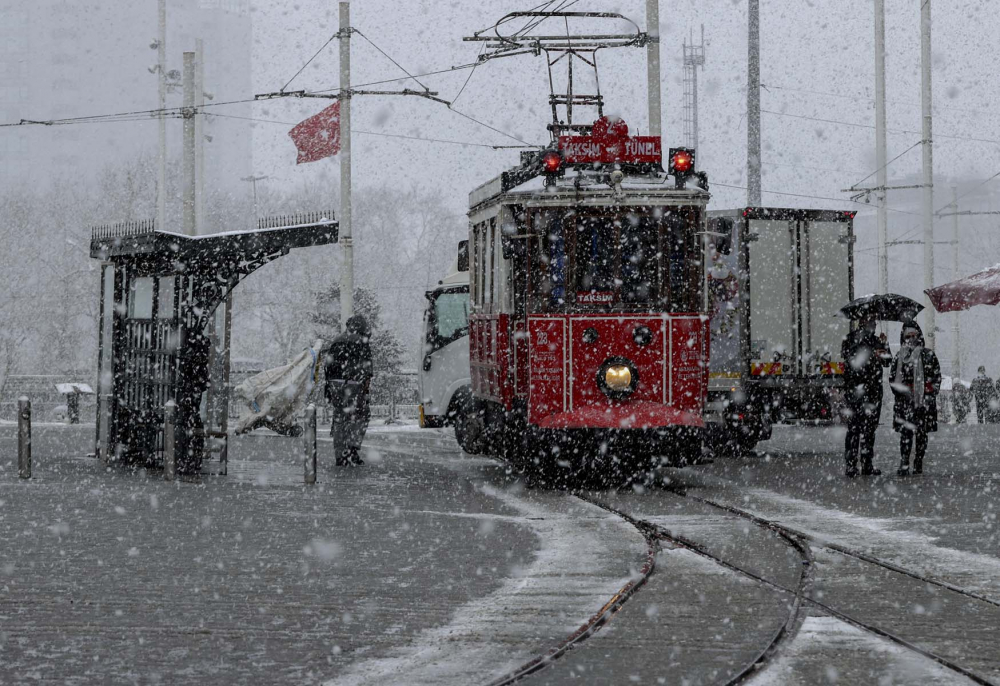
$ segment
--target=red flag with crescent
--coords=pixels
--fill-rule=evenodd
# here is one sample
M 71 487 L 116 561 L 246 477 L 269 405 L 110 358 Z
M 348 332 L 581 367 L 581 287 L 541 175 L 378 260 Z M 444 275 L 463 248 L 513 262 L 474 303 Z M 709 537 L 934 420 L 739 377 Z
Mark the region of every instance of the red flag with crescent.
M 297 164 L 312 162 L 336 155 L 340 150 L 340 102 L 338 101 L 317 114 L 297 124 L 289 133 L 298 150 Z

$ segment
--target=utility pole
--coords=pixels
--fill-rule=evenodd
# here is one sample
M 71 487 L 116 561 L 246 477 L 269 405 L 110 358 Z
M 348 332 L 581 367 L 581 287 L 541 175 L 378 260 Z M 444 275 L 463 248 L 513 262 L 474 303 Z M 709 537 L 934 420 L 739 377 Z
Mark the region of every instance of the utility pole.
M 658 137 L 662 135 L 661 86 L 660 51 L 659 12 L 659 0 L 646 0 L 646 12 L 648 41 L 647 46 L 647 91 L 648 103 L 649 135 Z
M 748 143 L 747 156 L 747 204 L 752 206 L 761 204 L 761 137 L 760 104 L 759 0 L 748 0 L 748 67 L 747 112 Z
M 353 264 L 351 174 L 351 121 L 350 42 L 351 29 L 350 24 L 350 2 L 340 1 L 339 7 L 340 83 L 340 181 L 341 205 L 338 241 L 342 248 L 343 264 L 340 295 L 341 311 L 341 330 L 346 331 L 347 321 L 354 313 L 353 301 L 354 281 Z
M 689 148 L 697 149 L 699 141 L 698 84 L 698 67 L 704 68 L 705 60 L 704 25 L 701 25 L 701 41 L 699 45 L 694 45 L 692 36 L 690 44 L 686 42 L 682 45 L 683 51 L 684 85 L 685 143 Z
M 926 290 L 933 288 L 934 263 L 933 212 L 933 169 L 932 146 L 931 37 L 931 0 L 922 0 L 921 9 L 921 80 L 923 171 L 923 213 L 924 255 L 924 281 Z M 925 336 L 927 347 L 933 350 L 935 346 L 935 312 L 932 304 L 925 293 Z
M 954 211 L 953 220 L 953 279 L 959 279 L 959 220 L 958 187 L 953 184 L 952 189 Z M 954 312 L 953 331 L 954 344 L 952 373 L 953 381 L 953 390 L 961 377 L 960 311 Z
M 158 60 L 158 101 L 160 111 L 158 121 L 158 167 L 157 190 L 157 228 L 163 231 L 166 227 L 166 120 L 164 114 L 166 103 L 166 0 L 159 0 L 158 7 L 158 36 L 157 40 Z
M 887 200 L 887 175 L 886 110 L 885 59 L 885 0 L 875 0 L 875 84 L 876 146 L 877 184 L 878 188 L 876 192 L 877 215 L 878 265 L 879 270 L 878 285 L 878 292 L 884 294 L 889 290 L 888 280 L 887 225 L 888 221 Z
M 195 126 L 195 70 L 196 54 L 192 52 L 183 52 L 183 152 L 182 160 L 183 180 L 183 233 L 190 236 L 195 234 L 195 197 L 196 193 Z
M 202 38 L 197 38 L 196 43 L 196 60 L 194 81 L 195 97 L 194 103 L 197 111 L 194 121 L 195 157 L 195 174 L 194 231 L 195 235 L 203 235 L 206 231 L 204 211 L 204 150 L 205 138 L 204 127 L 205 119 L 202 113 L 205 100 L 204 65 L 205 61 L 204 44 Z
M 257 194 L 257 182 L 269 179 L 269 176 L 257 176 L 251 175 L 247 177 L 241 177 L 241 180 L 252 184 L 253 204 L 254 221 L 255 225 L 259 222 L 259 218 Z

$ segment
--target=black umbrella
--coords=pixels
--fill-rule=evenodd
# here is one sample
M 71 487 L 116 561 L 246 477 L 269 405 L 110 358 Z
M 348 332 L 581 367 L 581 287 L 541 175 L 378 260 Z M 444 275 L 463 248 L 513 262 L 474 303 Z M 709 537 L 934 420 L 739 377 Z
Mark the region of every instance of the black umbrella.
M 897 294 L 875 294 L 861 297 L 842 307 L 839 311 L 845 317 L 856 320 L 873 318 L 878 320 L 901 321 L 911 320 L 925 307 L 911 298 Z

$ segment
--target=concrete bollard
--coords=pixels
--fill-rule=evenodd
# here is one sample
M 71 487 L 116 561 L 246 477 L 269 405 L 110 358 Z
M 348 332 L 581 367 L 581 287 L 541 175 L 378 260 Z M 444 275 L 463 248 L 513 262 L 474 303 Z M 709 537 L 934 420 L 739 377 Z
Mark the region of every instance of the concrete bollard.
M 303 435 L 305 452 L 304 461 L 304 480 L 305 484 L 315 484 L 317 479 L 317 429 L 316 408 L 314 404 L 310 404 L 305 410 L 304 429 Z
M 23 396 L 18 399 L 18 458 L 19 478 L 24 479 L 30 479 L 32 475 L 31 440 L 31 401 Z
M 164 430 L 163 444 L 164 478 L 167 481 L 173 481 L 176 477 L 176 404 L 172 401 L 168 401 L 165 406 L 164 411 Z

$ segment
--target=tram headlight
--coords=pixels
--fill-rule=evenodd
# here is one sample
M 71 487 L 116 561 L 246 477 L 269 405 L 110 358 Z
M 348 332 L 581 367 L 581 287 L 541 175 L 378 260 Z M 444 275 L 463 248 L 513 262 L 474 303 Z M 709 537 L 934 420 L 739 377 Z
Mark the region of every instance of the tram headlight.
M 608 367 L 605 373 L 605 383 L 609 389 L 618 392 L 626 391 L 631 386 L 632 378 L 631 370 L 625 365 L 618 364 Z
M 639 379 L 638 370 L 630 360 L 619 357 L 612 357 L 605 361 L 598 370 L 596 380 L 599 387 L 611 400 L 623 400 L 636 390 Z

